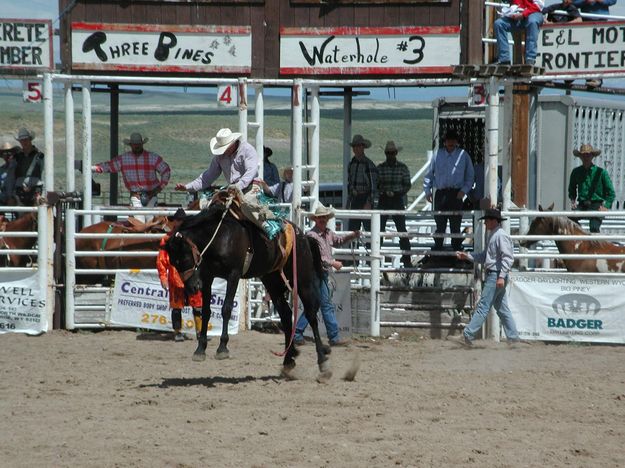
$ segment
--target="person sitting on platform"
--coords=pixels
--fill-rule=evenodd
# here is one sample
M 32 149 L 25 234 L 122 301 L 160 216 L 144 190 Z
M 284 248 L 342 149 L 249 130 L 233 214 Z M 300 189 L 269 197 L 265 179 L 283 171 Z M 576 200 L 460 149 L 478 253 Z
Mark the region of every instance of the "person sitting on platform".
M 494 21 L 494 26 L 498 49 L 498 64 L 510 64 L 511 60 L 510 49 L 508 41 L 508 33 L 514 31 L 525 30 L 525 63 L 529 65 L 534 65 L 537 57 L 537 44 L 540 27 L 544 21 L 542 10 L 544 4 L 544 0 L 511 0 L 510 6 L 505 7 L 500 11 L 501 17 Z

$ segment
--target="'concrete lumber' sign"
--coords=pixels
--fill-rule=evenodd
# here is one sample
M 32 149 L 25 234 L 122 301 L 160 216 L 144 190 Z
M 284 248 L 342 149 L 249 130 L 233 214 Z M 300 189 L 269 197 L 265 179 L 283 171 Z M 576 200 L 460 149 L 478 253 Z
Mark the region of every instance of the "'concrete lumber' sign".
M 10 19 L 0 19 L 0 72 L 18 72 L 22 74 L 32 70 L 33 73 L 52 70 L 53 66 L 52 37 L 52 25 L 50 20 Z
M 113 70 L 118 71 L 192 73 L 238 73 L 245 74 L 251 72 L 251 26 L 191 26 L 169 25 L 72 23 L 72 68 L 83 70 Z
M 431 27 L 403 26 L 405 27 L 349 27 L 327 28 L 282 28 L 280 34 L 280 73 L 284 75 L 302 74 L 319 75 L 372 75 L 439 74 L 451 72 L 454 65 L 460 62 L 460 28 L 455 26 Z
M 625 22 L 587 22 L 581 23 L 550 24 L 545 26 L 541 29 L 538 43 L 538 51 L 537 64 L 545 69 L 545 74 L 572 74 L 620 72 L 625 71 Z

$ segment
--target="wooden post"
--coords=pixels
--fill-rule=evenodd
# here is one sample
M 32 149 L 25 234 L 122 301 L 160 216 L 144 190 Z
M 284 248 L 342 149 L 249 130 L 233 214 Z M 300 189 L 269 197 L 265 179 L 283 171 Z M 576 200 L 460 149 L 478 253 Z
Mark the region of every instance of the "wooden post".
M 530 85 L 526 84 L 515 84 L 513 91 L 513 113 L 512 136 L 512 156 L 511 167 L 512 189 L 512 199 L 518 207 L 527 206 L 528 202 L 529 152 L 529 118 L 530 96 Z

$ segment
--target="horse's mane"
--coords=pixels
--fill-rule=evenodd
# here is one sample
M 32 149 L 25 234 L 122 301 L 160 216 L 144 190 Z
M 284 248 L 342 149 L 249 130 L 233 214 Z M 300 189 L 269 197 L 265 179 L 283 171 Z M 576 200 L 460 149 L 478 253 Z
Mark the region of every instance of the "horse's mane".
M 590 233 L 581 227 L 578 223 L 567 217 L 563 216 L 552 217 L 555 232 L 564 232 L 575 235 L 589 235 Z M 612 243 L 607 241 L 593 240 L 588 240 L 586 241 L 582 241 L 588 243 L 590 247 L 596 248 L 600 248 L 606 245 L 611 245 Z
M 204 209 L 197 214 L 188 217 L 184 219 L 179 229 L 180 230 L 186 229 L 190 229 L 205 223 L 221 217 L 226 208 L 224 205 L 218 204 L 211 204 L 208 208 Z

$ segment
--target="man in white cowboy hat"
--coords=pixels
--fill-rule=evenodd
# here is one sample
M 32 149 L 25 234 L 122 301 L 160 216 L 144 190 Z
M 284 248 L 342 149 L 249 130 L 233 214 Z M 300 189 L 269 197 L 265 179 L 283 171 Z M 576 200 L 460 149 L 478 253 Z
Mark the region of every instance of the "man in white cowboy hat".
M 601 150 L 594 149 L 590 144 L 582 144 L 579 150 L 574 150 L 573 154 L 581 159 L 582 165 L 573 169 L 570 176 L 568 191 L 572 209 L 582 211 L 606 211 L 610 209 L 615 198 L 615 193 L 614 188 L 607 171 L 593 164 L 593 159 L 601 154 Z M 603 218 L 598 217 L 589 217 L 590 232 L 595 233 L 599 233 Z
M 378 171 L 377 167 L 365 154 L 365 149 L 371 147 L 371 141 L 359 134 L 355 134 L 350 144 L 354 155 L 348 166 L 348 208 L 353 210 L 374 208 L 377 196 L 378 180 Z M 352 231 L 359 229 L 362 223 L 366 231 L 370 231 L 370 220 L 354 219 L 350 219 L 348 225 L 348 229 Z
M 251 186 L 254 179 L 258 176 L 259 158 L 255 148 L 247 142 L 241 140 L 241 133 L 233 132 L 228 128 L 221 128 L 210 141 L 210 149 L 214 156 L 208 168 L 194 180 L 185 184 L 180 183 L 176 184 L 176 190 L 185 191 L 199 191 L 209 188 L 222 173 L 228 185 L 234 185 L 242 191 L 246 191 Z
M 17 147 L 6 140 L 0 147 L 0 165 L 0 206 L 14 200 L 15 192 L 16 169 L 17 165 L 15 158 Z
M 35 133 L 25 128 L 20 128 L 15 138 L 21 144 L 21 149 L 17 152 L 15 157 L 17 162 L 15 187 L 16 191 L 16 195 L 24 205 L 33 205 L 37 192 L 41 190 L 44 160 L 44 155 L 32 142 L 35 137 Z
M 388 140 L 384 149 L 386 161 L 378 165 L 378 188 L 379 196 L 378 209 L 383 210 L 405 210 L 405 198 L 407 193 L 411 187 L 411 179 L 408 167 L 403 163 L 397 160 L 397 153 L 402 150 L 401 146 L 396 146 L 394 140 Z M 395 224 L 397 232 L 407 232 L 405 219 L 405 215 L 391 215 L 392 219 Z M 409 239 L 405 237 L 400 237 L 399 244 L 402 251 L 409 251 L 411 248 Z M 410 254 L 403 253 L 401 257 L 402 262 L 405 268 L 412 268 L 411 258 Z M 386 231 L 387 215 L 381 215 L 381 231 Z
M 143 137 L 139 132 L 133 132 L 128 139 L 124 139 L 124 144 L 130 146 L 130 150 L 117 156 L 109 161 L 96 164 L 91 169 L 97 173 L 121 173 L 125 187 L 130 193 L 130 205 L 135 208 L 156 206 L 158 199 L 158 195 L 169 183 L 171 172 L 170 167 L 158 153 L 145 150 L 144 145 L 149 139 Z
M 480 219 L 485 221 L 487 232 L 486 249 L 479 253 L 471 254 L 457 250 L 456 255 L 458 259 L 482 263 L 486 272 L 486 276 L 479 301 L 469 323 L 464 329 L 460 343 L 468 346 L 472 345 L 476 335 L 486 319 L 491 308 L 494 307 L 499 317 L 509 343 L 516 343 L 520 341 L 516 326 L 507 302 L 506 289 L 508 282 L 508 277 L 514 261 L 513 252 L 513 244 L 509 235 L 501 226 L 501 222 L 508 218 L 502 218 L 501 213 L 498 209 L 488 209 Z
M 433 209 L 437 211 L 461 211 L 463 207 L 463 199 L 470 191 L 474 183 L 474 170 L 472 161 L 468 153 L 458 145 L 459 136 L 455 130 L 451 129 L 446 132 L 442 144 L 430 162 L 429 168 L 424 179 L 423 187 L 427 201 L 433 203 Z M 451 234 L 460 234 L 462 215 L 435 215 L 434 219 L 436 224 L 435 234 L 445 234 L 448 219 Z M 461 250 L 463 238 L 459 237 L 451 239 L 452 250 Z M 444 242 L 444 237 L 434 237 L 434 250 L 442 250 Z
M 318 242 L 320 248 L 323 271 L 323 275 L 320 285 L 320 309 L 326 329 L 329 342 L 331 346 L 346 346 L 349 342 L 339 337 L 339 327 L 336 318 L 334 305 L 331 300 L 331 293 L 328 281 L 329 274 L 334 270 L 340 270 L 343 265 L 340 261 L 334 259 L 332 255 L 332 248 L 343 244 L 359 237 L 361 231 L 356 231 L 341 237 L 327 227 L 328 221 L 335 216 L 334 210 L 319 203 L 314 213 L 310 217 L 316 225 L 306 234 Z M 301 345 L 305 343 L 303 333 L 309 322 L 303 313 L 297 321 L 294 340 L 296 344 Z

